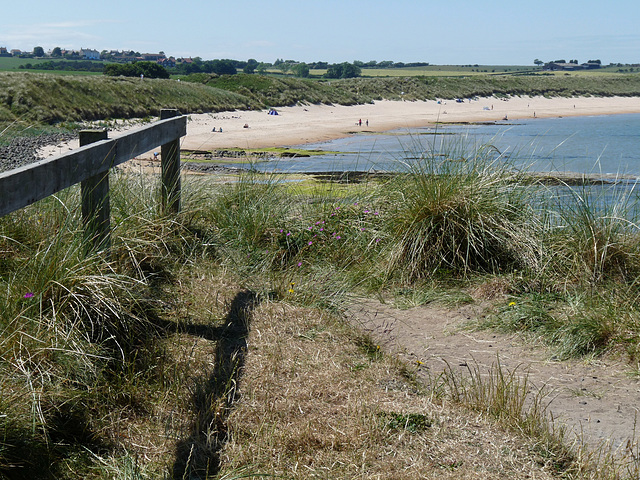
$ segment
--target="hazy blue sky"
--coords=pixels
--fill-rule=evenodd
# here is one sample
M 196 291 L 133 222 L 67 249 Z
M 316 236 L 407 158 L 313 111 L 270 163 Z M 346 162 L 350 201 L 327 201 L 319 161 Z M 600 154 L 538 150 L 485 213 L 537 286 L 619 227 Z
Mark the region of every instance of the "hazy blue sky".
M 0 10 L 0 46 L 30 51 L 37 45 L 48 50 L 57 46 L 64 48 L 130 49 L 144 53 L 164 52 L 174 56 L 199 56 L 205 59 L 226 58 L 272 62 L 279 58 L 310 62 L 319 61 L 337 62 L 359 60 L 424 61 L 437 64 L 532 64 L 533 60 L 577 59 L 581 62 L 599 58 L 603 62 L 640 63 L 640 5 L 637 0 L 537 0 L 533 1 L 429 0 L 325 0 L 321 1 L 297 0 L 224 1 L 212 0 L 113 0 L 102 2 L 94 0 L 68 0 L 64 2 L 15 0 L 4 2 Z

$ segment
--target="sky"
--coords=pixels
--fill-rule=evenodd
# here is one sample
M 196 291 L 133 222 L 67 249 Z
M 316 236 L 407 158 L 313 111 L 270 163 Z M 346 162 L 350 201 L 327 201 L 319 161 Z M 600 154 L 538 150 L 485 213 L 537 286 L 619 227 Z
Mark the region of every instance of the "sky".
M 245 60 L 250 58 L 271 63 L 278 59 L 306 62 L 325 61 L 332 63 L 360 61 L 428 62 L 432 64 L 531 65 L 535 59 L 550 61 L 562 59 L 583 61 L 599 59 L 604 63 L 640 63 L 640 4 L 635 0 L 538 0 L 534 1 L 428 0 L 236 0 L 109 0 L 68 0 L 64 1 L 6 1 L 0 10 L 0 47 L 30 51 L 40 45 L 47 51 L 55 47 L 66 49 L 133 50 L 142 53 L 164 52 L 169 56 Z

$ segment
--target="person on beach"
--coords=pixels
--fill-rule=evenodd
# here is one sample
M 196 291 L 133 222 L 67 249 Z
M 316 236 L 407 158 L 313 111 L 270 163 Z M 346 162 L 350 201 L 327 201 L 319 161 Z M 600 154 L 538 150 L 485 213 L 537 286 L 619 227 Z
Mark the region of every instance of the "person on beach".
M 360 126 L 362 125 L 362 121 L 360 118 L 358 124 Z

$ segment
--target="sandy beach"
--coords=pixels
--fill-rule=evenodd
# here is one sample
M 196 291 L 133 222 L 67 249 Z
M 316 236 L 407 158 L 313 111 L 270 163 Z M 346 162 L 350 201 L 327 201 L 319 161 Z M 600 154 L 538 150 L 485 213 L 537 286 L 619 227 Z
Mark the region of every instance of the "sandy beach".
M 428 126 L 440 122 L 456 123 L 461 122 L 500 122 L 506 118 L 510 120 L 537 118 L 640 113 L 640 97 L 587 97 L 569 98 L 515 97 L 503 100 L 493 97 L 459 103 L 454 100 L 405 102 L 401 101 L 378 101 L 372 104 L 350 106 L 330 105 L 311 105 L 276 108 L 278 115 L 270 115 L 267 110 L 222 112 L 188 115 L 187 135 L 182 139 L 181 148 L 185 150 L 210 150 L 233 148 L 259 148 L 292 146 L 327 141 L 356 133 L 385 131 Z M 78 147 L 78 140 L 40 150 L 40 156 L 44 158 Z M 152 150 L 138 159 L 152 159 L 154 154 Z M 123 131 L 112 131 L 109 137 L 117 137 Z
M 192 150 L 207 150 L 236 147 L 241 148 L 259 148 L 296 145 L 320 142 L 347 136 L 355 132 L 377 132 L 430 125 L 439 122 L 490 122 L 515 119 L 634 113 L 640 113 L 640 97 L 620 97 L 598 98 L 592 97 L 568 98 L 518 97 L 502 100 L 491 97 L 458 103 L 454 100 L 409 102 L 397 101 L 378 101 L 373 104 L 351 106 L 313 105 L 277 108 L 278 115 L 269 115 L 267 111 L 241 111 L 190 115 L 186 136 L 182 142 L 182 148 Z

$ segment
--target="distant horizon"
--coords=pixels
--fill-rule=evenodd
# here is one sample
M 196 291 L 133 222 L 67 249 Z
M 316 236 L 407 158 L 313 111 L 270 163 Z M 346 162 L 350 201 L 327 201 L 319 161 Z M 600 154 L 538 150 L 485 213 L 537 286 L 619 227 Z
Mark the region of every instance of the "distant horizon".
M 76 50 L 101 45 L 108 50 L 133 50 L 139 52 L 168 52 L 175 57 L 247 60 L 251 58 L 272 64 L 278 57 L 308 63 L 322 61 L 337 63 L 378 59 L 407 63 L 419 61 L 437 65 L 532 65 L 534 60 L 577 59 L 582 63 L 590 59 L 600 59 L 603 64 L 640 64 L 640 33 L 637 29 L 640 19 L 640 10 L 632 0 L 611 0 L 607 3 L 593 0 L 540 0 L 534 4 L 501 0 L 486 4 L 472 0 L 453 0 L 449 2 L 427 2 L 367 0 L 308 2 L 246 0 L 240 5 L 229 2 L 192 0 L 178 4 L 166 0 L 110 1 L 107 8 L 101 3 L 70 0 L 63 5 L 37 0 L 33 2 L 11 2 L 4 6 L 0 26 L 0 45 L 29 52 L 38 45 L 47 50 L 57 47 Z
M 167 58 L 200 58 L 204 61 L 215 60 L 224 60 L 221 58 L 203 58 L 196 55 L 192 56 L 182 56 L 174 55 L 164 49 L 157 52 L 140 51 L 128 48 L 120 49 L 100 49 L 95 47 L 87 46 L 76 48 L 69 48 L 59 45 L 47 48 L 42 45 L 36 45 L 29 50 L 25 50 L 4 45 L 0 43 L 0 48 L 5 47 L 9 53 L 13 50 L 20 50 L 21 54 L 33 54 L 33 49 L 41 46 L 48 56 L 56 46 L 64 51 L 70 51 L 93 50 L 99 52 L 107 51 L 130 52 L 135 52 L 141 55 L 157 55 L 162 52 Z M 478 62 L 459 64 L 460 63 L 434 63 L 424 60 L 398 61 L 391 59 L 378 60 L 374 59 L 365 60 L 357 59 L 334 62 L 326 62 L 330 64 L 349 62 L 347 63 L 361 62 L 365 63 L 372 62 L 380 63 L 390 61 L 394 64 L 400 63 L 407 64 L 422 63 L 431 66 L 471 66 L 475 67 L 488 66 L 516 66 L 529 67 L 535 64 L 533 60 L 529 64 L 523 63 L 478 63 Z M 585 60 L 580 60 L 573 57 L 560 58 L 551 60 L 541 59 L 537 59 L 545 63 L 553 63 L 563 59 L 567 62 L 573 60 L 577 60 L 578 64 L 583 64 L 593 60 L 600 60 L 603 66 L 614 65 L 622 65 L 635 66 L 640 65 L 640 61 L 632 63 L 616 62 L 605 62 L 600 59 L 592 58 Z M 253 59 L 261 63 L 267 63 L 272 64 L 279 60 L 311 64 L 325 62 L 325 60 L 300 61 L 299 59 L 287 58 L 281 56 L 272 61 L 261 60 L 254 57 L 244 58 L 223 58 L 238 61 L 245 61 Z M 64 57 L 47 57 L 50 58 L 59 58 L 64 59 Z

